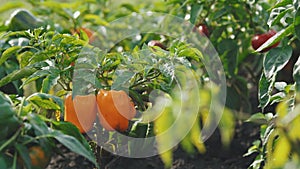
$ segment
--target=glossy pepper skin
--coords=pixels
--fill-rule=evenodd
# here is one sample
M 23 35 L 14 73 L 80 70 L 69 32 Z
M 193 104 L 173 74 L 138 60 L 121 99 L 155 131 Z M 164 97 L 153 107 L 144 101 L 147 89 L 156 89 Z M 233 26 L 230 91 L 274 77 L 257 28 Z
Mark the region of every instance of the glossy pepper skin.
M 65 100 L 65 109 L 64 120 L 70 122 L 76 126 L 79 130 L 81 133 L 85 133 L 90 130 L 92 129 L 95 120 L 97 115 L 96 99 L 95 95 L 89 94 L 91 95 L 76 95 L 73 100 L 72 95 L 68 95 Z
M 117 130 L 118 131 L 124 131 L 128 128 L 129 124 L 129 120 L 131 120 L 136 114 L 136 110 L 134 106 L 134 104 L 131 99 L 127 94 L 126 92 L 122 91 L 110 90 L 108 91 L 104 90 L 100 90 L 97 95 L 98 115 L 98 116 L 100 123 L 106 130 L 111 131 Z
M 275 35 L 276 33 L 276 31 L 274 30 L 270 30 L 269 32 L 262 34 L 258 34 L 253 37 L 251 41 L 251 44 L 254 50 L 256 50 L 262 45 L 269 39 Z M 266 48 L 259 52 L 261 52 L 261 53 L 269 51 L 269 50 L 278 46 L 280 42 L 278 42 L 276 43 L 271 46 Z

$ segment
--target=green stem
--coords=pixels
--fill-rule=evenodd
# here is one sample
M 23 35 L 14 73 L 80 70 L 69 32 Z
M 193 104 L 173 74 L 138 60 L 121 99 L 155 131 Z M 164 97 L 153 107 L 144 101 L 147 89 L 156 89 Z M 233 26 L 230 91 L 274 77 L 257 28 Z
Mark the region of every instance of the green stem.
M 7 146 L 11 143 L 17 138 L 20 133 L 22 128 L 19 128 L 15 134 L 3 144 L 0 148 L 0 152 Z
M 15 169 L 17 169 L 17 150 L 14 154 L 13 164 L 12 168 Z
M 20 117 L 22 112 L 24 103 L 25 101 L 25 97 L 23 97 L 21 101 L 19 110 L 18 111 L 17 116 Z
M 37 136 L 29 140 L 24 142 L 23 145 L 25 145 L 35 140 L 41 139 L 42 138 L 53 137 L 53 136 L 49 134 L 47 134 L 43 135 Z

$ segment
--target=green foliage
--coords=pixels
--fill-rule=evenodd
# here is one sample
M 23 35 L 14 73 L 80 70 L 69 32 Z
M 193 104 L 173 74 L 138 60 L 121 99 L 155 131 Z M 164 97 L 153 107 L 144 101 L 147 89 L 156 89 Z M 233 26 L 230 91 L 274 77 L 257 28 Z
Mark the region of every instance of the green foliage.
M 157 31 L 148 29 L 156 18 L 150 19 L 142 25 L 127 20 L 122 22 L 116 20 L 128 15 L 139 16 L 138 13 L 151 11 L 174 15 L 195 25 L 206 24 L 210 33 L 209 39 L 219 54 L 226 75 L 227 93 L 220 100 L 227 98 L 223 116 L 218 119 L 222 143 L 228 146 L 234 135 L 235 121 L 240 119 L 232 112 L 251 113 L 251 92 L 258 90 L 259 107 L 263 111 L 251 115 L 247 122 L 254 122 L 261 126 L 260 136 L 249 149 L 247 155 L 257 153 L 256 158 L 249 168 L 287 168 L 291 166 L 299 166 L 299 117 L 299 113 L 300 67 L 299 58 L 293 67 L 294 84 L 278 80 L 279 75 L 291 61 L 299 49 L 300 33 L 300 21 L 299 2 L 294 0 L 262 1 L 235 0 L 225 1 L 187 0 L 145 1 L 141 2 L 133 1 L 73 1 L 68 3 L 56 1 L 37 1 L 27 0 L 26 2 L 6 3 L 0 8 L 0 12 L 6 12 L 12 15 L 3 17 L 7 22 L 0 25 L 0 88 L 6 93 L 7 88 L 15 90 L 13 95 L 0 94 L 0 107 L 3 111 L 0 115 L 0 152 L 0 166 L 8 167 L 17 165 L 17 156 L 24 158 L 26 168 L 30 168 L 27 145 L 38 144 L 51 149 L 57 141 L 96 164 L 95 160 L 86 140 L 72 124 L 55 120 L 64 116 L 64 106 L 63 97 L 71 91 L 75 94 L 95 93 L 100 89 L 108 89 L 127 90 L 139 111 L 138 116 L 130 123 L 134 124 L 123 134 L 135 137 L 148 137 L 157 136 L 157 148 L 166 167 L 172 167 L 172 147 L 181 140 L 180 144 L 188 153 L 193 153 L 197 150 L 204 154 L 206 150 L 200 127 L 214 123 L 212 116 L 217 112 L 223 112 L 219 104 L 211 105 L 216 91 L 223 90 L 214 84 L 217 77 L 209 77 L 209 69 L 215 70 L 214 64 L 207 68 L 207 61 L 213 61 L 214 57 L 206 55 L 185 41 L 185 35 L 180 36 L 183 40 L 173 39 L 172 32 L 182 32 L 182 25 L 169 29 L 174 24 L 174 19 L 166 17 L 162 25 L 165 34 L 144 33 Z M 256 34 L 265 32 L 273 28 L 278 32 L 255 51 L 251 47 L 251 38 Z M 116 152 L 121 138 L 115 138 L 114 134 L 110 132 L 107 142 Z M 158 40 L 166 46 L 166 50 L 156 47 L 145 46 L 150 40 Z M 123 39 L 124 34 L 130 35 L 132 27 L 138 27 L 145 31 Z M 279 42 L 280 46 L 265 53 L 258 53 Z M 162 97 L 154 98 L 152 91 L 162 91 Z M 270 105 L 278 107 L 275 112 L 266 111 Z M 95 33 L 91 36 L 81 28 L 87 28 Z M 127 144 L 129 153 L 135 143 L 131 142 Z M 178 84 L 186 97 L 180 97 Z M 186 115 L 190 110 L 196 110 L 196 114 Z M 31 10 L 20 9 L 10 12 L 16 8 L 26 8 L 30 6 Z M 214 108 L 214 112 L 209 112 L 210 107 Z M 190 128 L 186 128 L 187 124 L 193 124 Z M 162 105 L 165 109 L 158 109 Z M 146 143 L 140 147 L 147 147 Z M 189 81 L 189 78 L 197 80 Z M 162 134 L 169 130 L 168 134 Z M 106 39 L 112 40 L 115 44 Z
M 50 157 L 54 149 L 58 149 L 55 145 L 55 140 L 56 140 L 71 150 L 85 157 L 97 166 L 95 158 L 86 140 L 82 138 L 78 130 L 72 130 L 72 132 L 67 132 L 63 133 L 65 128 L 73 127 L 73 125 L 69 123 L 53 121 L 54 120 L 43 120 L 44 116 L 41 116 L 34 112 L 41 111 L 41 109 L 58 109 L 62 106 L 61 99 L 50 95 L 40 94 L 26 98 L 20 98 L 24 101 L 18 102 L 10 99 L 7 95 L 0 93 L 0 106 L 3 111 L 1 113 L 1 120 L 0 124 L 1 128 L 1 136 L 0 140 L 1 144 L 0 148 L 1 156 L 12 157 L 20 156 L 25 163 L 26 168 L 32 168 L 29 158 L 28 148 L 33 145 L 39 145 L 44 148 Z M 7 166 L 8 167 L 19 165 L 16 161 L 9 158 L 1 158 L 1 167 Z M 47 122 L 55 124 L 56 128 L 51 128 Z M 46 101 L 47 98 L 55 100 L 57 103 Z M 60 130 L 56 129 L 60 128 Z
M 283 46 L 271 50 L 264 56 L 263 69 L 259 85 L 259 100 L 263 113 L 258 113 L 251 116 L 248 121 L 257 123 L 261 125 L 261 135 L 260 139 L 254 142 L 252 147 L 249 147 L 247 155 L 254 153 L 258 154 L 255 160 L 249 168 L 287 168 L 293 166 L 298 166 L 299 151 L 295 151 L 299 145 L 298 146 L 299 136 L 293 132 L 295 126 L 299 117 L 298 113 L 298 85 L 299 81 L 298 72 L 298 62 L 294 64 L 293 75 L 295 83 L 288 84 L 285 82 L 277 80 L 277 75 L 284 67 L 292 57 L 293 53 L 298 50 L 295 46 L 297 37 L 297 30 L 295 28 L 298 24 L 296 19 L 298 14 L 297 15 L 298 6 L 293 3 L 297 2 L 286 0 L 282 0 L 277 3 L 270 9 L 271 13 L 268 22 L 268 26 L 277 26 L 283 28 L 278 33 L 262 45 L 257 51 L 258 51 L 274 44 L 280 40 Z M 265 107 L 276 104 L 276 112 L 264 112 Z

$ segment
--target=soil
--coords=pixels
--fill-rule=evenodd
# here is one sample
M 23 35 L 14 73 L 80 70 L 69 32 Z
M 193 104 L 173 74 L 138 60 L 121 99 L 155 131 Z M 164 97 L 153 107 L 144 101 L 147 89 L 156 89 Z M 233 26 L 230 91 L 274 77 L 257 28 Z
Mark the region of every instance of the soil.
M 179 147 L 174 151 L 173 165 L 171 169 L 247 169 L 256 156 L 243 157 L 247 150 L 251 145 L 253 141 L 259 137 L 259 127 L 253 124 L 237 122 L 235 135 L 229 147 L 226 148 L 221 144 L 220 137 L 218 130 L 205 142 L 207 150 L 206 154 L 189 154 L 185 152 Z M 159 156 L 150 157 L 148 158 L 135 159 L 113 156 L 109 156 L 101 160 L 101 164 L 100 167 L 106 169 L 164 169 L 164 165 Z M 52 159 L 47 169 L 94 169 L 95 167 L 86 159 L 72 152 L 60 145 L 64 156 L 58 154 L 52 157 Z

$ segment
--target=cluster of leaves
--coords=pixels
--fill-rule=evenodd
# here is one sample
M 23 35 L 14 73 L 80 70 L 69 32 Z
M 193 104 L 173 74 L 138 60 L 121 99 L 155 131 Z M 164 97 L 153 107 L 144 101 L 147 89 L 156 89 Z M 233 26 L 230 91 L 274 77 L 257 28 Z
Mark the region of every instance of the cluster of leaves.
M 282 29 L 273 37 L 268 40 L 261 48 L 269 46 L 281 40 L 281 47 L 270 50 L 267 54 L 264 55 L 263 65 L 263 69 L 259 83 L 259 101 L 262 112 L 253 115 L 248 121 L 258 122 L 261 126 L 261 135 L 260 139 L 254 142 L 246 155 L 257 153 L 256 159 L 249 168 L 260 168 L 263 166 L 266 168 L 298 168 L 300 155 L 299 152 L 299 133 L 295 131 L 299 124 L 299 107 L 298 103 L 299 99 L 299 60 L 295 63 L 292 62 L 293 70 L 291 73 L 293 74 L 293 82 L 289 84 L 287 82 L 278 80 L 278 75 L 285 66 L 291 66 L 287 64 L 291 62 L 292 58 L 298 58 L 299 40 L 300 39 L 299 32 L 299 1 L 288 1 L 284 0 L 278 2 L 270 9 L 271 13 L 268 22 L 268 26 L 277 26 Z M 275 112 L 270 112 L 265 109 L 268 106 L 276 106 Z
M 5 65 L 4 71 L 10 62 L 16 65 L 8 72 L 2 75 L 0 82 L 1 87 L 18 81 L 14 89 L 24 90 L 24 94 L 18 91 L 11 95 L 13 105 L 20 111 L 16 116 L 25 127 L 19 127 L 19 131 L 12 136 L 7 136 L 4 140 L 3 152 L 16 159 L 19 153 L 26 162 L 26 167 L 30 168 L 28 157 L 21 152 L 26 148 L 17 149 L 21 146 L 35 143 L 47 147 L 54 147 L 56 141 L 60 142 L 67 147 L 91 160 L 95 163 L 87 144 L 74 126 L 68 123 L 55 121 L 57 114 L 62 117 L 64 113 L 63 98 L 67 92 L 72 91 L 80 94 L 94 92 L 101 88 L 123 90 L 128 89 L 130 94 L 139 110 L 144 111 L 150 108 L 150 93 L 155 90 L 160 90 L 166 93 L 173 100 L 161 117 L 156 121 L 145 121 L 141 123 L 137 118 L 134 122 L 133 128 L 124 133 L 136 137 L 149 137 L 159 134 L 174 123 L 176 118 L 181 119 L 179 126 L 184 126 L 187 122 L 195 124 L 182 142 L 183 147 L 189 152 L 193 152 L 193 145 L 202 152 L 206 151 L 201 138 L 200 124 L 196 121 L 202 121 L 204 125 L 209 116 L 210 98 L 209 93 L 210 87 L 205 85 L 207 77 L 201 59 L 201 52 L 177 40 L 170 40 L 169 52 L 156 47 L 150 48 L 143 43 L 161 36 L 157 35 L 142 35 L 142 40 L 138 42 L 129 38 L 119 43 L 108 54 L 96 47 L 97 43 L 89 45 L 87 36 L 82 32 L 84 36 L 79 39 L 76 35 L 72 35 L 70 29 L 74 29 L 87 22 L 92 26 L 106 25 L 110 21 L 138 10 L 130 4 L 121 4 L 125 12 L 115 13 L 115 10 L 107 10 L 108 2 L 98 2 L 90 3 L 84 5 L 78 1 L 70 4 L 47 1 L 43 2 L 29 1 L 33 7 L 33 11 L 41 20 L 29 15 L 25 17 L 27 28 L 22 27 L 24 17 L 13 24 L 2 26 L 3 32 L 1 36 L 1 51 L 0 66 Z M 180 83 L 176 81 L 179 77 L 183 79 L 187 78 L 185 73 L 177 70 L 184 69 L 193 70 L 189 78 L 197 78 L 193 86 L 187 87 L 190 82 L 186 81 L 180 82 L 186 85 L 187 95 L 191 95 L 190 101 L 179 100 L 178 93 L 171 92 Z M 207 100 L 199 103 L 202 107 L 200 112 L 195 116 L 178 116 L 176 107 L 184 102 L 189 103 L 200 99 Z M 232 117 L 228 110 L 229 117 L 222 123 L 229 130 L 225 130 L 224 142 L 228 142 L 232 138 L 233 130 Z M 167 166 L 172 164 L 172 150 L 162 156 Z M 163 151 L 171 145 L 162 138 L 158 143 L 159 150 Z M 113 149 L 118 148 L 118 138 L 110 136 L 106 143 L 115 144 Z M 194 87 L 200 86 L 206 86 L 200 93 L 193 92 Z M 170 140 L 179 139 L 175 131 L 168 135 Z M 187 110 L 196 105 L 185 104 L 182 111 Z M 118 52 L 120 46 L 127 52 Z M 37 19 L 43 27 L 36 26 Z M 147 112 L 139 114 L 144 119 Z M 100 20 L 99 16 L 103 16 L 104 20 Z M 98 4 L 102 8 L 95 8 Z M 101 40 L 101 33 L 97 37 Z M 153 133 L 155 127 L 157 132 Z
M 248 154 L 258 153 L 257 158 L 250 167 L 257 168 L 262 166 L 277 167 L 297 165 L 286 161 L 299 159 L 299 153 L 293 148 L 298 146 L 299 137 L 296 132 L 298 119 L 297 110 L 297 93 L 300 89 L 299 80 L 299 61 L 294 65 L 294 77 L 295 83 L 289 84 L 277 80 L 278 75 L 291 58 L 299 46 L 300 30 L 299 13 L 299 1 L 283 0 L 279 2 L 223 0 L 219 1 L 191 0 L 182 1 L 174 0 L 147 2 L 135 4 L 114 2 L 105 0 L 85 2 L 77 1 L 66 3 L 51 1 L 30 1 L 13 4 L 8 2 L 0 11 L 18 7 L 33 6 L 32 12 L 40 18 L 31 21 L 29 16 L 27 25 L 33 25 L 20 30 L 21 25 L 4 25 L 0 27 L 1 32 L 0 51 L 0 83 L 1 91 L 11 94 L 13 105 L 10 107 L 17 107 L 19 113 L 15 112 L 12 121 L 16 120 L 18 125 L 15 136 L 5 135 L 5 142 L 11 139 L 2 149 L 12 157 L 16 157 L 19 153 L 23 158 L 28 159 L 21 151 L 28 144 L 34 143 L 43 144 L 58 141 L 73 150 L 74 144 L 69 143 L 71 139 L 77 138 L 86 149 L 86 143 L 78 132 L 75 136 L 70 134 L 75 128 L 70 124 L 53 120 L 57 110 L 63 115 L 63 107 L 62 98 L 69 91 L 78 92 L 77 94 L 91 93 L 103 88 L 108 89 L 127 90 L 140 111 L 137 118 L 132 123 L 132 127 L 125 134 L 135 137 L 151 137 L 155 135 L 159 135 L 168 129 L 180 118 L 178 126 L 185 126 L 186 122 L 195 124 L 183 139 L 181 143 L 182 147 L 189 152 L 193 152 L 195 147 L 201 152 L 205 152 L 205 147 L 201 135 L 200 126 L 206 124 L 209 114 L 209 109 L 212 97 L 208 91 L 215 89 L 208 87 L 206 80 L 208 75 L 201 60 L 203 56 L 201 52 L 165 35 L 141 34 L 135 35 L 140 38 L 127 38 L 117 43 L 108 51 L 100 50 L 106 47 L 105 41 L 108 35 L 111 39 L 120 40 L 118 34 L 106 34 L 105 26 L 111 27 L 110 22 L 133 13 L 149 11 L 169 13 L 189 21 L 193 24 L 203 23 L 207 25 L 211 33 L 209 38 L 219 54 L 227 77 L 227 96 L 226 107 L 244 112 L 251 112 L 251 108 L 249 90 L 249 86 L 259 84 L 259 101 L 262 112 L 252 116 L 249 121 L 259 121 L 261 125 L 261 139 L 250 148 Z M 251 38 L 257 33 L 266 32 L 269 28 L 274 28 L 280 31 L 259 48 L 257 52 L 280 41 L 281 45 L 258 58 L 250 47 Z M 147 118 L 151 118 L 151 92 L 157 90 L 162 91 L 170 98 L 160 116 L 155 122 L 147 122 Z M 186 130 L 182 127 L 167 135 L 158 138 L 158 150 L 162 152 L 161 156 L 168 167 L 172 164 L 172 151 L 163 152 Z M 227 108 L 220 123 L 220 128 L 223 142 L 228 144 L 233 135 L 234 123 L 234 117 Z M 95 35 L 96 41 L 88 45 L 88 35 L 81 30 L 80 35 L 72 35 L 72 30 L 85 26 L 97 31 Z M 189 110 L 195 106 L 190 104 L 200 99 L 197 117 L 177 115 L 179 109 Z M 181 85 L 186 84 L 186 92 L 181 94 L 190 96 L 188 101 L 183 101 L 176 91 L 177 77 L 183 80 Z M 157 47 L 151 48 L 144 44 L 153 39 L 158 40 L 166 44 L 168 51 Z M 264 112 L 266 106 L 279 103 L 276 112 Z M 117 33 L 122 34 L 131 25 L 119 25 Z M 110 137 L 106 142 L 116 144 L 113 149 L 118 148 L 118 138 Z M 202 87 L 199 93 L 192 92 L 196 84 Z M 186 79 L 196 77 L 197 81 L 195 85 Z M 81 154 L 91 159 L 90 152 Z M 180 70 L 182 69 L 192 70 L 192 74 Z M 280 153 L 284 154 L 284 158 L 277 158 Z M 35 86 L 33 90 L 27 87 L 31 84 Z M 282 149 L 278 144 L 285 145 Z M 180 109 L 177 105 L 183 105 Z M 14 146 L 16 151 L 12 151 Z
M 69 123 L 52 120 L 42 115 L 47 111 L 55 111 L 63 108 L 63 101 L 58 97 L 48 94 L 36 93 L 26 98 L 22 97 L 9 96 L 1 92 L 0 94 L 1 120 L 0 127 L 1 125 L 1 136 L 0 141 L 1 145 L 0 150 L 0 166 L 4 168 L 13 168 L 22 167 L 19 165 L 23 165 L 27 168 L 32 168 L 29 155 L 29 148 L 34 145 L 39 145 L 47 152 L 47 156 L 50 158 L 55 149 L 58 153 L 59 150 L 56 146 L 57 141 L 58 142 L 73 151 L 87 158 L 97 166 L 94 156 L 90 149 L 89 145 L 83 136 L 82 136 L 77 128 Z M 19 161 L 23 161 L 23 164 Z

